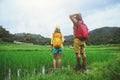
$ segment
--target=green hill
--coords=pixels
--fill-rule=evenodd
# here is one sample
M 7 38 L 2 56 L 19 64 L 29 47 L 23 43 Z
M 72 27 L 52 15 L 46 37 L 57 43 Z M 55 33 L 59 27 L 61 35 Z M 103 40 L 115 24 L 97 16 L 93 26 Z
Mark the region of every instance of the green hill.
M 100 28 L 93 30 L 89 32 L 90 36 L 88 40 L 87 39 L 87 44 L 91 45 L 106 44 L 120 44 L 120 27 L 104 27 Z M 15 41 L 27 43 L 37 44 L 44 45 L 50 45 L 50 41 L 51 39 L 49 38 L 45 38 L 47 37 L 42 36 L 39 34 L 24 33 L 20 33 L 12 34 L 7 30 L 1 26 L 0 27 L 0 42 L 11 42 Z M 69 36 L 64 36 L 65 38 L 65 45 L 73 45 L 73 37 L 74 39 L 73 35 L 67 35 Z
M 14 40 L 16 41 L 28 43 L 38 44 L 42 45 L 46 45 L 50 44 L 50 38 L 46 38 L 40 35 L 41 34 L 37 34 L 25 33 L 17 33 L 15 34 L 14 35 Z
M 118 27 L 104 27 L 102 28 L 96 29 L 92 31 L 90 31 L 90 36 L 87 43 L 90 44 L 116 44 L 120 43 L 120 28 Z
M 97 45 L 98 44 L 116 44 L 120 43 L 120 27 L 103 27 L 101 28 L 100 28 L 93 30 L 89 32 L 90 37 L 89 38 L 87 41 L 87 44 Z M 65 36 L 66 44 L 68 45 L 72 45 L 73 43 L 73 35 L 68 35 L 70 36 Z

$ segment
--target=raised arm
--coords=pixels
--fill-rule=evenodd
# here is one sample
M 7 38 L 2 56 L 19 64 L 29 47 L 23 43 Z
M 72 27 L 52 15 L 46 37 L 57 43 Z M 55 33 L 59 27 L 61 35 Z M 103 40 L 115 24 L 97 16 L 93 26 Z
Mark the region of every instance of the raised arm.
M 77 14 L 74 14 L 70 15 L 70 18 L 74 25 L 75 24 L 77 23 L 77 19 L 76 18 Z
M 70 15 L 70 18 L 74 25 L 77 26 L 77 24 L 78 20 L 82 20 L 81 14 L 79 13 L 75 14 Z

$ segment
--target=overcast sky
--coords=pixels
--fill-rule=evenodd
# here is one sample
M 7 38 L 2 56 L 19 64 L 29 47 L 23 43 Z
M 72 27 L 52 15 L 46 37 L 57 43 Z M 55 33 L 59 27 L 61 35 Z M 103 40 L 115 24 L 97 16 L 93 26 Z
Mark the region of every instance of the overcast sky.
M 106 26 L 110 26 L 113 27 L 115 26 L 120 27 L 120 0 L 0 0 L 0 25 L 1 25 L 12 33 L 23 33 L 23 32 L 27 33 L 40 34 L 45 37 L 51 37 L 51 35 L 53 32 L 57 24 L 58 25 L 59 25 L 61 29 L 61 32 L 65 35 L 69 35 L 73 34 L 72 27 L 72 23 L 69 18 L 69 15 L 75 13 L 81 13 L 84 21 L 90 30 Z

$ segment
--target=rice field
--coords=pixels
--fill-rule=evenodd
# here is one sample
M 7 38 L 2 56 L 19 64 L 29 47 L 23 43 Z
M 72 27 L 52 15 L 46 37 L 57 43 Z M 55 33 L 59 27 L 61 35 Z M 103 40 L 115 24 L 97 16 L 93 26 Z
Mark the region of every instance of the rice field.
M 87 68 L 89 71 L 77 73 L 73 70 L 73 66 L 74 68 L 76 64 L 76 60 L 74 51 L 72 47 L 64 47 L 64 51 L 63 52 L 61 65 L 63 68 L 63 69 L 55 71 L 55 72 L 43 75 L 42 76 L 42 71 L 43 67 L 44 67 L 46 71 L 50 69 L 52 69 L 53 65 L 52 54 L 50 50 L 50 46 L 33 45 L 29 44 L 0 44 L 0 80 L 8 80 L 6 79 L 13 80 L 54 80 L 120 80 L 120 68 L 119 70 L 120 64 L 120 45 L 105 45 L 87 46 L 86 48 L 87 64 Z M 69 69 L 68 67 L 69 64 Z M 19 75 L 18 73 L 19 71 Z M 8 78 L 9 77 L 11 78 Z

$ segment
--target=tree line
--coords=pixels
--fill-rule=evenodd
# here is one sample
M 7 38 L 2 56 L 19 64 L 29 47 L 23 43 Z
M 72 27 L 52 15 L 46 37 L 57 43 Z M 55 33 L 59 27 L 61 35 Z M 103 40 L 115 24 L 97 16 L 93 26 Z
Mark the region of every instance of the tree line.
M 120 27 L 104 27 L 100 28 L 93 30 L 89 32 L 90 37 L 89 38 L 87 41 L 88 46 L 89 45 L 93 45 L 106 44 L 120 44 L 120 33 L 119 35 L 120 31 Z M 50 38 L 46 38 L 42 36 L 39 34 L 24 33 L 20 33 L 12 34 L 7 30 L 1 26 L 0 27 L 0 42 L 9 42 L 14 43 L 12 42 L 17 41 L 27 43 L 31 43 L 41 45 L 50 45 L 51 38 L 50 40 Z M 67 35 L 69 36 L 64 36 L 65 40 L 64 46 L 65 45 L 69 45 L 67 46 L 72 45 L 73 45 L 73 37 L 74 39 L 73 35 Z
M 40 35 L 28 33 L 20 33 L 12 34 L 7 30 L 1 26 L 0 27 L 0 42 L 8 42 L 13 43 L 15 41 L 27 43 L 30 43 L 42 45 L 49 45 L 50 43 L 50 38 L 46 38 Z
M 103 27 L 101 28 L 100 28 L 93 30 L 89 32 L 89 38 L 87 41 L 86 39 L 87 45 L 93 45 L 108 44 L 120 44 L 120 27 Z M 71 45 L 71 42 L 73 45 L 73 37 L 74 39 L 73 35 L 68 35 L 70 36 L 65 36 L 66 42 L 67 45 Z
M 13 42 L 14 38 L 13 40 L 13 34 L 12 34 L 7 30 L 1 26 L 0 27 L 0 42 Z

